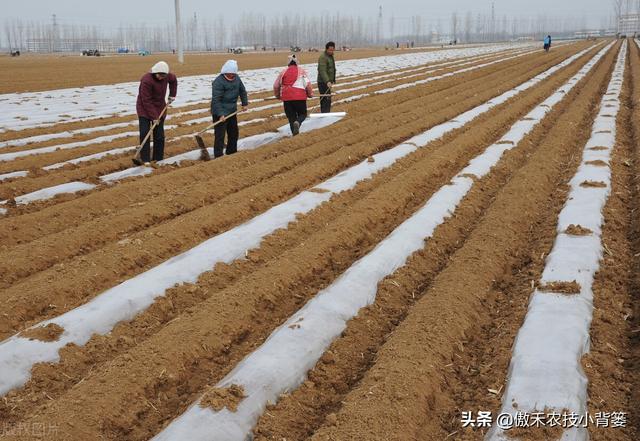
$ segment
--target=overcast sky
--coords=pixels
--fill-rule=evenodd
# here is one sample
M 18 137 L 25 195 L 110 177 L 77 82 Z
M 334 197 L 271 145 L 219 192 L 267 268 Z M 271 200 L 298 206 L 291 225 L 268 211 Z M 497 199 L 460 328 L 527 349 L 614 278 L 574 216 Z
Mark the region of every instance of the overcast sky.
M 391 1 L 351 0 L 242 0 L 238 1 L 192 0 L 181 0 L 183 15 L 187 17 L 196 12 L 200 18 L 213 17 L 221 14 L 232 20 L 244 12 L 259 12 L 270 16 L 280 13 L 298 12 L 309 15 L 325 11 L 342 13 L 350 15 L 376 16 L 378 5 L 383 5 L 385 20 L 393 14 L 397 17 L 420 15 L 426 18 L 448 20 L 452 12 L 457 11 L 462 14 L 471 11 L 475 13 L 491 10 L 491 0 L 395 0 Z M 3 0 L 2 17 L 51 21 L 51 14 L 56 14 L 60 23 L 82 23 L 99 25 L 107 27 L 131 23 L 143 23 L 156 24 L 173 20 L 174 0 Z M 537 16 L 544 12 L 550 17 L 585 17 L 588 27 L 599 27 L 604 19 L 612 14 L 611 0 L 495 0 L 496 16 Z

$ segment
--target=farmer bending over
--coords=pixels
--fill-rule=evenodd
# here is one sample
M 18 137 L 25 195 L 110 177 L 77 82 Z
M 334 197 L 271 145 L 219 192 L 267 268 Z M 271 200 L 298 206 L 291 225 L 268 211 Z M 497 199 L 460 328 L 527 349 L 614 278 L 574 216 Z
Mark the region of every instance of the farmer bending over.
M 229 60 L 223 65 L 220 75 L 212 82 L 212 92 L 211 111 L 214 122 L 221 121 L 215 128 L 214 157 L 217 158 L 223 156 L 225 133 L 227 137 L 226 154 L 228 155 L 236 153 L 239 134 L 237 115 L 236 116 L 238 98 L 241 98 L 242 110 L 245 111 L 248 105 L 248 97 L 245 87 L 238 74 L 238 63 L 234 60 Z
M 140 151 L 140 159 L 133 160 L 137 165 L 148 164 L 152 161 L 161 161 L 164 157 L 164 146 L 165 142 L 164 129 L 164 121 L 167 115 L 162 111 L 175 100 L 177 92 L 177 77 L 169 71 L 169 66 L 165 61 L 160 61 L 153 66 L 150 73 L 146 73 L 141 79 L 138 93 L 136 108 L 139 119 L 140 143 L 144 140 L 153 125 L 156 124 L 153 133 L 153 156 L 151 157 L 149 138 Z M 169 93 L 168 104 L 165 100 L 168 85 Z

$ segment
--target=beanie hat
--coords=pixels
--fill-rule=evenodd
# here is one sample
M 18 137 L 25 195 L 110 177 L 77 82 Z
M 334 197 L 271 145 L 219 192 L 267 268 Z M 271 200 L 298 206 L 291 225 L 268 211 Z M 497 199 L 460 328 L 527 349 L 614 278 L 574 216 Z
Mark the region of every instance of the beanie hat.
M 169 66 L 166 62 L 162 61 L 161 61 L 157 63 L 151 68 L 151 73 L 155 74 L 157 73 L 161 73 L 168 74 L 169 72 Z
M 221 74 L 237 74 L 238 72 L 238 65 L 236 60 L 228 60 L 223 66 L 221 70 Z
M 294 62 L 296 65 L 298 61 L 297 59 L 297 56 L 294 54 L 292 54 L 288 56 L 288 63 Z

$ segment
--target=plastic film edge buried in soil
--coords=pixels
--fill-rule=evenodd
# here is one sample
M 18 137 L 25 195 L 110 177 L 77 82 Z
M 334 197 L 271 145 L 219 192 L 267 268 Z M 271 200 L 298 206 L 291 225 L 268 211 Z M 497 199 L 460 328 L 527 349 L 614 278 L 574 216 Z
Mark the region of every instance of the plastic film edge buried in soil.
M 153 439 L 157 441 L 177 439 L 208 440 L 245 440 L 269 402 L 275 402 L 281 394 L 297 388 L 328 347 L 345 330 L 347 321 L 354 317 L 360 309 L 369 305 L 375 300 L 378 283 L 403 265 L 412 253 L 422 248 L 437 226 L 445 222 L 474 184 L 471 175 L 481 178 L 489 173 L 492 167 L 498 163 L 504 152 L 515 148 L 566 95 L 584 78 L 612 46 L 609 45 L 601 51 L 574 76 L 514 125 L 508 133 L 471 161 L 453 180 L 435 193 L 421 209 L 397 228 L 372 251 L 354 264 L 332 284 L 318 294 L 274 332 L 261 347 L 246 357 L 235 369 L 216 385 L 217 389 L 240 385 L 246 394 L 235 412 L 225 409 L 215 412 L 196 403 Z
M 102 293 L 89 302 L 56 318 L 38 324 L 33 328 L 55 323 L 65 330 L 57 341 L 49 342 L 30 340 L 16 335 L 0 343 L 0 364 L 3 375 L 0 379 L 0 395 L 21 386 L 29 379 L 31 367 L 37 362 L 56 362 L 60 359 L 58 351 L 68 343 L 84 345 L 93 334 L 106 334 L 119 322 L 132 319 L 136 314 L 144 310 L 158 297 L 164 295 L 165 290 L 177 283 L 195 282 L 202 273 L 209 271 L 219 262 L 230 262 L 243 258 L 248 250 L 259 246 L 262 239 L 278 229 L 286 228 L 289 223 L 295 221 L 297 215 L 307 213 L 331 198 L 332 194 L 353 188 L 359 182 L 386 168 L 414 151 L 450 131 L 463 126 L 463 118 L 457 117 L 455 124 L 445 123 L 427 130 L 422 143 L 415 139 L 416 144 L 403 144 L 374 156 L 375 162 L 364 161 L 315 187 L 326 192 L 306 191 L 235 228 L 212 238 L 184 253 L 174 257 L 157 266 Z M 590 48 L 576 54 L 519 86 L 519 92 L 530 88 L 587 53 Z M 469 117 L 483 113 L 514 96 L 518 93 L 509 91 L 478 107 L 479 111 L 463 113 Z M 608 47 L 600 51 L 602 55 Z M 448 129 L 443 131 L 442 126 Z
M 557 236 L 541 277 L 540 286 L 533 292 L 524 322 L 515 340 L 501 412 L 514 416 L 519 412 L 572 412 L 584 416 L 587 409 L 587 378 L 581 366 L 581 358 L 588 351 L 590 326 L 593 310 L 593 280 L 603 254 L 601 238 L 604 208 L 610 192 L 611 170 L 608 165 L 587 164 L 595 160 L 609 164 L 616 137 L 616 118 L 620 105 L 619 100 L 625 68 L 627 45 L 626 41 L 620 50 L 607 91 L 602 99 L 601 106 L 592 129 L 592 135 L 584 148 L 582 161 L 571 181 L 567 201 L 558 218 Z M 562 441 L 583 441 L 589 438 L 585 427 L 571 427 L 563 431 Z M 510 439 L 508 431 L 495 426 L 485 439 L 492 441 L 506 441 Z M 591 230 L 588 235 L 574 235 L 566 230 L 571 224 Z M 552 292 L 562 286 L 577 284 L 578 292 Z M 586 181 L 601 182 L 605 184 L 601 187 L 581 185 Z M 613 103 L 614 107 L 605 107 L 604 103 Z M 603 127 L 607 128 L 607 133 L 600 133 Z M 591 150 L 594 146 L 607 149 Z M 614 115 L 613 119 L 604 115 Z

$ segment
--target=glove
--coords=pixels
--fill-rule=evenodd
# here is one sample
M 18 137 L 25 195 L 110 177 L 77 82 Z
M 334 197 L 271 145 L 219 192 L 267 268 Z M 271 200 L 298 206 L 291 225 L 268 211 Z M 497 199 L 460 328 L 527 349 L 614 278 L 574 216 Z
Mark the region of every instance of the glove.
M 169 97 L 168 99 L 168 103 L 169 105 L 173 103 L 174 102 L 176 98 L 174 97 Z

